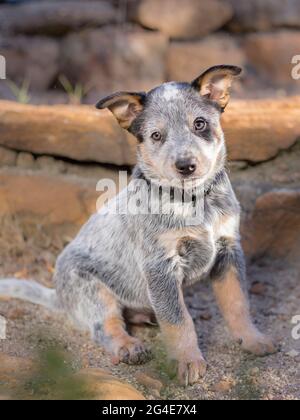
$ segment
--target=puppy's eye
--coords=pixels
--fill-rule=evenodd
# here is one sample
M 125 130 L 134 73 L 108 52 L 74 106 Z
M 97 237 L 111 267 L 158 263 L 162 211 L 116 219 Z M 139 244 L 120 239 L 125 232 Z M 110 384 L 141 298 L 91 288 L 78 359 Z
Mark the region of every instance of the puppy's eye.
M 151 138 L 155 141 L 161 141 L 162 139 L 162 134 L 159 132 L 154 132 L 151 136 Z
M 202 118 L 197 118 L 194 122 L 194 127 L 195 131 L 200 132 L 202 132 L 206 130 L 208 124 L 206 120 Z

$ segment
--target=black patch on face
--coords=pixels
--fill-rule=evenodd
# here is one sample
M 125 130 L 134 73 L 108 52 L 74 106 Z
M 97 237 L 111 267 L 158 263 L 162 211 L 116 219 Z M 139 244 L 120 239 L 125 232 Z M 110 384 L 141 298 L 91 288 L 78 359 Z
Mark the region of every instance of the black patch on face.
M 201 139 L 203 139 L 209 142 L 213 141 L 214 139 L 210 125 L 209 121 L 205 120 L 206 124 L 206 128 L 202 131 L 197 131 L 194 127 L 192 130 L 194 134 L 195 135 Z
M 241 246 L 239 242 L 237 241 L 234 243 L 230 240 L 224 237 L 219 240 L 217 244 L 219 248 L 215 263 L 210 273 L 210 277 L 213 281 L 218 280 L 222 280 L 230 269 L 230 268 L 234 267 L 237 271 L 239 275 L 241 281 L 244 282 L 246 277 L 246 271 L 244 254 Z
M 140 143 L 142 143 L 144 141 L 144 137 L 142 131 L 143 121 L 144 123 L 143 113 L 135 119 L 128 130 L 128 131 L 136 137 L 139 142 Z
M 144 100 L 144 109 L 135 119 L 132 123 L 128 130 L 129 132 L 135 136 L 141 144 L 144 140 L 143 131 L 143 127 L 146 121 L 146 115 L 145 111 L 149 102 L 149 97 L 150 93 L 148 93 Z

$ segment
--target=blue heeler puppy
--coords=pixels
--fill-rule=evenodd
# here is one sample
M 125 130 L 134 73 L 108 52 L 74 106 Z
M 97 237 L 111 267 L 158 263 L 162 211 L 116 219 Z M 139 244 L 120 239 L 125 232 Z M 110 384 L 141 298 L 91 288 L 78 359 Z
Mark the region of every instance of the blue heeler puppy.
M 64 310 L 79 324 L 90 331 L 94 340 L 106 349 L 116 361 L 131 364 L 139 364 L 148 361 L 149 351 L 142 342 L 127 333 L 125 320 L 150 324 L 156 319 L 161 329 L 169 357 L 177 362 L 178 378 L 182 384 L 195 384 L 206 372 L 206 363 L 200 350 L 193 322 L 184 302 L 183 287 L 209 277 L 219 305 L 234 339 L 238 341 L 244 350 L 260 356 L 276 352 L 272 341 L 258 331 L 251 319 L 245 284 L 245 267 L 239 232 L 240 208 L 225 170 L 226 150 L 220 117 L 229 100 L 229 90 L 233 80 L 242 70 L 236 67 L 224 65 L 211 68 L 191 83 L 166 83 L 147 93 L 116 93 L 100 101 L 97 106 L 101 109 L 108 108 L 123 127 L 135 135 L 138 141 L 137 165 L 128 188 L 92 217 L 58 259 L 55 273 L 56 291 L 46 289 L 33 282 L 6 280 L 0 281 L 0 294 L 23 298 L 50 307 Z M 157 204 L 158 211 L 128 213 L 128 203 L 131 199 L 140 205 Z M 161 208 L 169 196 L 170 212 L 162 212 Z M 201 213 L 195 218 L 195 203 L 200 203 Z

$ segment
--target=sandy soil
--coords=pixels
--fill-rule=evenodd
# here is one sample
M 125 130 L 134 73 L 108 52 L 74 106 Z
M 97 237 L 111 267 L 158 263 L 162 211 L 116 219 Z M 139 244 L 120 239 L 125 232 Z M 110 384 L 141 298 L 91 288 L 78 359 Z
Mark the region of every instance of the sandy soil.
M 186 300 L 196 324 L 200 345 L 209 364 L 207 377 L 197 385 L 185 389 L 178 386 L 167 374 L 168 369 L 158 328 L 134 328 L 133 333 L 144 338 L 153 348 L 155 358 L 148 365 L 135 367 L 124 365 L 113 366 L 101 349 L 93 344 L 87 334 L 74 328 L 62 314 L 55 314 L 31 304 L 15 300 L 0 300 L 0 315 L 7 317 L 7 340 L 0 340 L 0 351 L 13 356 L 19 356 L 34 359 L 38 351 L 44 348 L 47 342 L 60 343 L 72 359 L 72 365 L 75 370 L 85 367 L 99 367 L 107 369 L 120 379 L 132 384 L 148 398 L 153 399 L 157 396 L 152 390 L 141 385 L 136 378 L 137 372 L 144 372 L 148 375 L 159 379 L 163 384 L 161 399 L 210 399 L 300 399 L 300 372 L 299 367 L 300 357 L 294 355 L 292 350 L 300 346 L 291 339 L 292 317 L 300 313 L 300 292 L 299 271 L 295 268 L 271 261 L 263 261 L 249 267 L 249 283 L 252 311 L 257 323 L 264 332 L 270 333 L 281 346 L 281 352 L 272 356 L 259 359 L 243 353 L 238 346 L 232 343 L 216 306 L 209 283 L 202 283 L 187 291 Z M 47 238 L 41 230 L 33 236 L 26 234 L 14 220 L 1 225 L 0 242 L 1 256 L 0 277 L 7 275 L 16 275 L 20 277 L 33 278 L 45 285 L 51 286 L 51 278 L 56 256 L 68 238 Z

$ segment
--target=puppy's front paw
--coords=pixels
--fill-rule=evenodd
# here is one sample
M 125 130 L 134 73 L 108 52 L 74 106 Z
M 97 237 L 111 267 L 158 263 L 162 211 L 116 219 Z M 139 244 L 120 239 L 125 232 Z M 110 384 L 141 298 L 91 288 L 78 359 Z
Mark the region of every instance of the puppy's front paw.
M 184 386 L 192 385 L 196 383 L 205 376 L 207 368 L 207 364 L 202 356 L 198 356 L 194 358 L 182 359 L 175 362 L 176 363 L 177 377 L 180 384 Z
M 137 339 L 133 338 L 128 340 L 121 345 L 118 350 L 118 355 L 117 357 L 119 362 L 125 363 L 131 365 L 138 365 L 146 363 L 151 359 L 152 355 L 151 350 L 149 349 L 141 342 Z
M 276 353 L 278 349 L 273 342 L 271 338 L 265 335 L 258 333 L 254 335 L 249 337 L 243 338 L 241 344 L 243 349 L 247 352 L 253 354 L 257 356 L 262 357 Z

